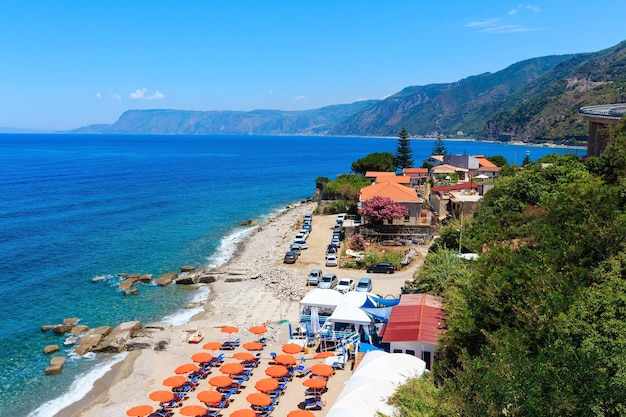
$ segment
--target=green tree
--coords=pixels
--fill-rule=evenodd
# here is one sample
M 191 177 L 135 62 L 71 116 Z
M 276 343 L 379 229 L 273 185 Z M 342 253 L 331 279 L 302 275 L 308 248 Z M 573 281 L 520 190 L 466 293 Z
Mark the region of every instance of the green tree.
M 399 136 L 397 149 L 396 151 L 394 164 L 396 168 L 402 169 L 414 166 L 414 161 L 412 155 L 412 150 L 410 144 L 409 135 L 404 126 L 403 126 Z
M 393 172 L 395 169 L 395 159 L 394 155 L 388 152 L 381 153 L 372 153 L 352 163 L 351 170 L 355 173 L 364 176 L 367 171 L 380 171 Z
M 444 142 L 441 135 L 438 135 L 436 140 L 433 145 L 432 154 L 433 155 L 444 155 L 446 154 L 446 150 Z
M 486 159 L 494 164 L 499 167 L 502 167 L 508 163 L 507 159 L 503 156 L 499 155 L 494 155 L 496 156 L 487 156 Z

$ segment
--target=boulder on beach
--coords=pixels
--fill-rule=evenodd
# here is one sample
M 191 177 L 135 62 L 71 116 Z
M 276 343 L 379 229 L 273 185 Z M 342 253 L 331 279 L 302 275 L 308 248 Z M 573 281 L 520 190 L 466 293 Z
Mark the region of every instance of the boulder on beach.
M 72 318 L 64 318 L 62 322 L 62 324 L 67 325 L 75 325 L 79 320 L 80 319 L 74 317 Z
M 170 273 L 162 274 L 155 282 L 157 285 L 164 286 L 171 284 L 177 277 L 178 279 L 178 274 L 174 272 Z
M 186 265 L 181 267 L 181 272 L 190 272 L 195 270 L 195 266 L 192 266 Z
M 123 293 L 125 295 L 134 295 L 138 294 L 138 289 L 136 288 L 129 288 L 131 289 L 124 290 Z
M 204 284 L 212 283 L 216 281 L 216 280 L 215 276 L 209 275 L 204 275 L 199 277 L 198 282 Z
M 74 351 L 81 356 L 89 352 L 101 342 L 105 336 L 111 333 L 112 329 L 110 326 L 104 326 L 92 329 L 91 329 L 78 341 L 78 345 Z
M 72 324 L 62 324 L 53 327 L 53 331 L 58 334 L 63 334 L 69 331 L 70 331 L 73 326 Z
M 60 347 L 56 344 L 51 344 L 53 345 L 48 345 L 44 347 L 43 351 L 45 354 L 49 354 L 60 350 Z
M 51 329 L 59 325 L 55 324 L 46 324 L 41 326 L 41 330 L 42 332 L 46 332 Z
M 49 366 L 45 369 L 45 374 L 47 375 L 58 374 L 62 372 L 62 369 L 66 359 L 65 357 L 58 356 L 56 357 L 51 358 Z
M 153 277 L 153 275 L 151 274 L 143 274 L 138 277 L 138 281 L 144 283 L 149 283 L 152 281 Z
M 89 327 L 85 325 L 76 325 L 71 328 L 71 333 L 74 335 L 79 335 L 89 330 Z
M 144 349 L 151 349 L 154 342 L 153 338 L 143 337 L 134 337 L 126 343 L 125 348 L 128 352 L 129 351 Z
M 171 330 L 172 326 L 174 326 L 170 323 L 162 322 L 153 322 L 145 325 L 144 328 L 146 330 L 159 330 L 157 331 Z
M 175 283 L 175 284 L 180 285 L 189 285 L 196 284 L 197 282 L 195 279 L 195 277 L 187 276 L 188 277 L 183 277 L 176 280 Z
M 138 282 L 138 278 L 126 278 L 125 280 L 121 282 L 118 286 L 118 290 L 125 290 L 130 288 L 135 284 Z
M 142 328 L 141 322 L 137 321 L 131 321 L 129 322 L 121 323 L 113 329 L 113 331 L 104 338 L 97 346 L 91 350 L 95 352 L 123 352 L 126 348 L 126 343 L 128 343 L 135 332 Z
M 105 275 L 102 275 L 91 278 L 93 279 L 90 280 L 95 283 L 96 282 L 101 282 L 106 280 L 106 276 Z

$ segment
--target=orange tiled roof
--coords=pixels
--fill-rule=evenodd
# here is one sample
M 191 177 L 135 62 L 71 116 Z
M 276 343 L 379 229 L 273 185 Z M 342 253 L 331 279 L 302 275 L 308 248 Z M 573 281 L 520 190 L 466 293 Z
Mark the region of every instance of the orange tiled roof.
M 442 332 L 442 327 L 444 315 L 440 302 L 436 297 L 425 294 L 405 294 L 401 296 L 400 303 L 392 308 L 390 316 L 384 332 L 383 343 L 413 341 L 433 344 L 437 344 L 439 337 Z
M 361 189 L 361 201 L 366 201 L 376 196 L 385 197 L 389 198 L 397 202 L 422 202 L 421 198 L 417 196 L 416 192 L 411 188 L 404 186 L 392 181 L 388 180 L 383 182 L 378 183 L 365 187 Z
M 405 168 L 404 167 L 403 172 L 405 175 L 416 174 L 427 174 L 428 170 L 427 168 Z
M 390 176 L 394 176 L 396 175 L 395 172 L 379 171 L 368 171 L 365 173 L 365 177 L 370 178 L 375 177 Z
M 479 165 L 482 167 L 496 168 L 498 166 L 496 165 L 484 157 L 482 156 L 478 156 L 476 157 L 479 161 Z

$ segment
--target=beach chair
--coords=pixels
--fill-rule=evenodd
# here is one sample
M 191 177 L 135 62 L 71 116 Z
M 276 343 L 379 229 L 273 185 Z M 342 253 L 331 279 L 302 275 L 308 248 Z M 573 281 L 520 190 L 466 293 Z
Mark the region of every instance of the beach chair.
M 295 372 L 298 377 L 303 377 L 307 375 L 311 372 L 311 367 L 310 367 L 303 365 L 298 365 Z
M 269 363 L 270 365 L 275 364 L 276 364 L 275 359 L 276 355 L 277 356 L 276 352 L 270 352 L 270 354 L 269 354 L 271 359 L 270 359 Z
M 304 409 L 307 410 L 320 410 L 324 407 L 321 401 L 321 398 L 316 396 L 317 397 L 310 397 L 305 399 L 304 404 Z

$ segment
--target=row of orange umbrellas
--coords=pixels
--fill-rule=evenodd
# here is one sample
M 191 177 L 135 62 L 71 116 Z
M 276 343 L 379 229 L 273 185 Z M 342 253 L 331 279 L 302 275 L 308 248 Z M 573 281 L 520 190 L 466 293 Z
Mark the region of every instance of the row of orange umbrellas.
M 127 410 L 126 414 L 131 417 L 144 417 L 153 412 L 154 408 L 149 405 L 140 405 Z M 203 407 L 198 405 L 189 405 L 182 407 L 179 411 L 179 413 L 186 416 L 200 416 L 205 414 L 207 410 Z M 257 413 L 253 410 L 248 408 L 249 409 L 242 409 L 234 411 L 228 416 L 232 417 L 255 417 Z M 307 410 L 302 410 L 298 409 L 292 411 L 287 414 L 287 417 L 315 417 L 315 414 Z M 261 397 L 254 396 L 253 400 L 266 402 L 266 400 Z M 248 397 L 255 395 L 251 394 Z M 271 397 L 270 399 L 270 405 L 271 403 Z
M 256 417 L 256 412 L 249 408 L 247 409 L 241 409 L 231 412 L 228 417 Z M 308 410 L 304 410 L 298 409 L 299 410 L 294 410 L 288 413 L 286 417 L 315 417 L 315 414 Z

